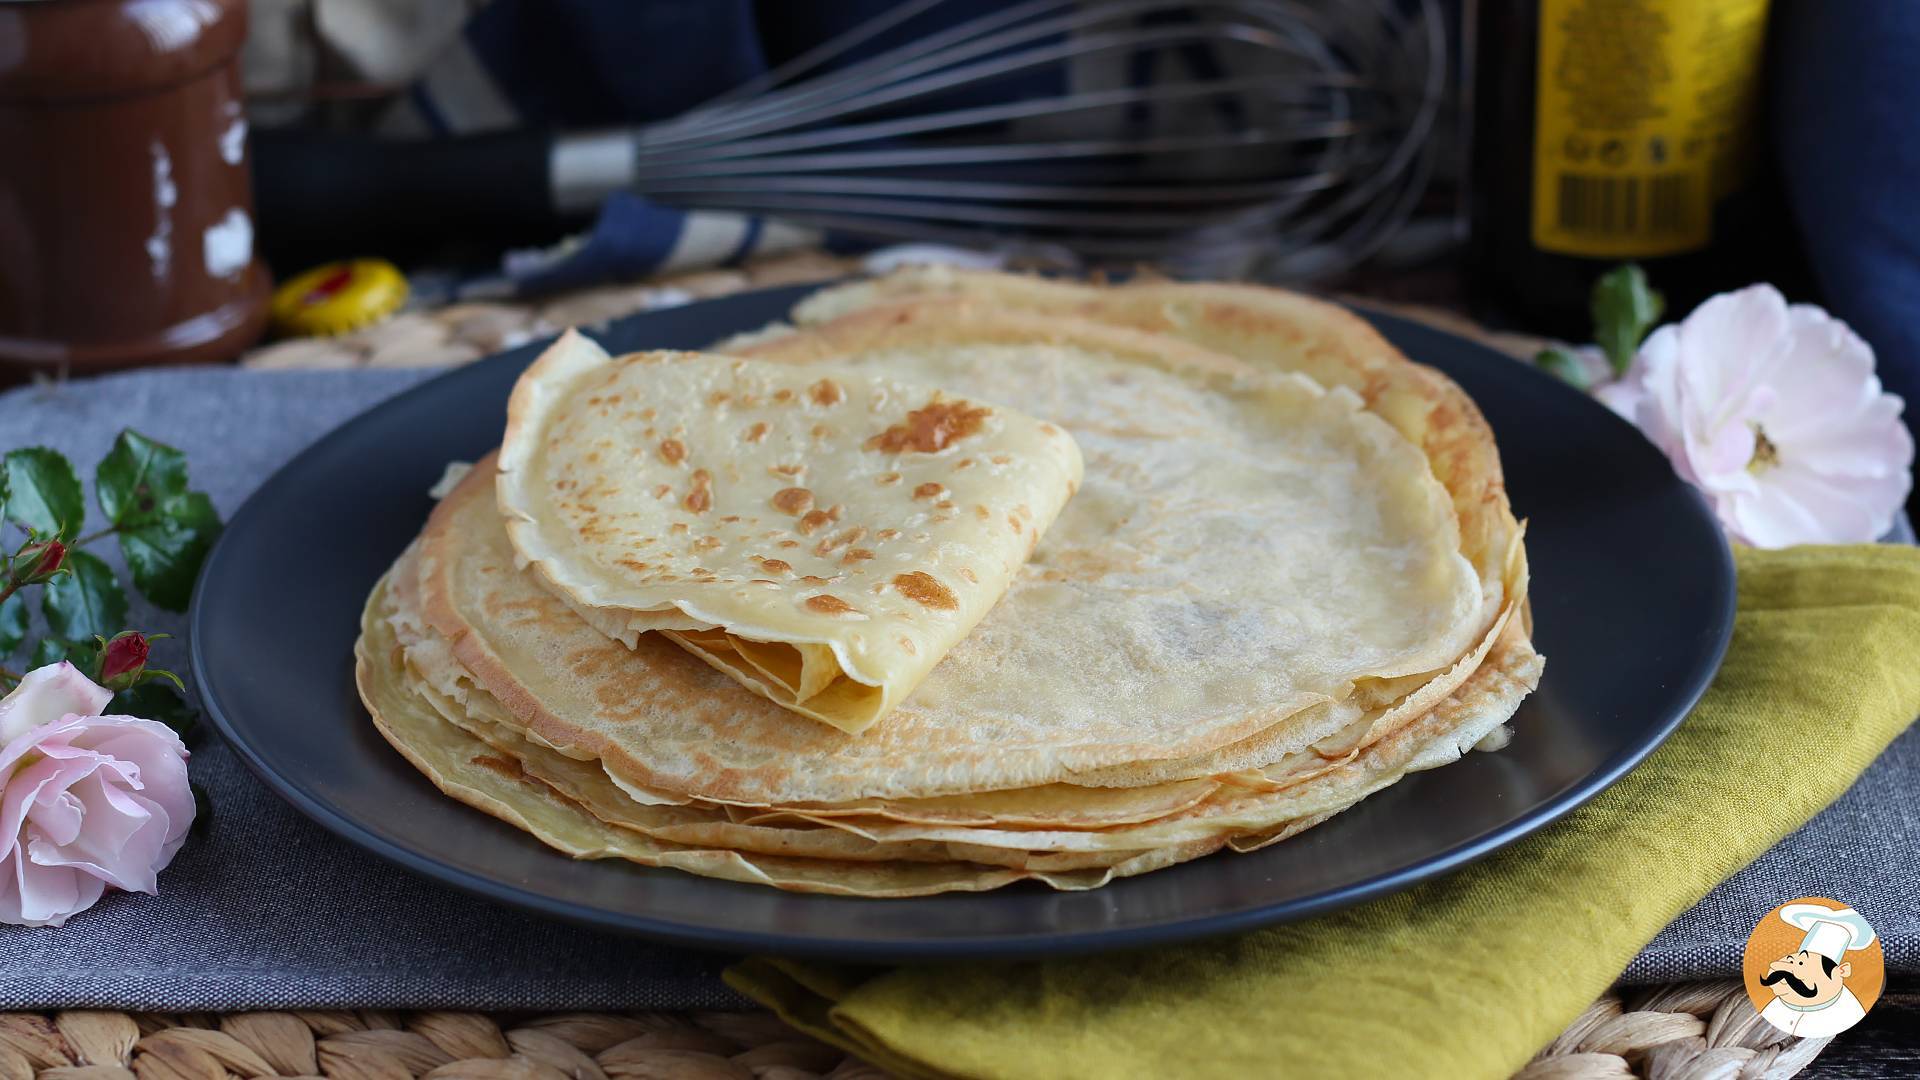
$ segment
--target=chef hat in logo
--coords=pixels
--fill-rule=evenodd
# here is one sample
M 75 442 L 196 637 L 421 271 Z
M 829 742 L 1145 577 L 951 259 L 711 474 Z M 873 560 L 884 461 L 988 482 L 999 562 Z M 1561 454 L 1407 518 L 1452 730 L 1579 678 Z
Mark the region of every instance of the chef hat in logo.
M 1789 904 L 1780 911 L 1780 917 L 1788 923 L 1806 932 L 1798 950 L 1811 952 L 1827 957 L 1836 963 L 1841 961 L 1846 952 L 1865 948 L 1874 941 L 1874 931 L 1853 908 L 1830 909 L 1816 904 Z

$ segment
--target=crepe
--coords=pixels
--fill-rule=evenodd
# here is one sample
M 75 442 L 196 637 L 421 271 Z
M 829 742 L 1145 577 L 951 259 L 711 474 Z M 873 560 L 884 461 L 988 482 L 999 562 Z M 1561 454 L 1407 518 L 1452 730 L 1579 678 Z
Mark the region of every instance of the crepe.
M 1050 327 L 1039 343 L 931 348 L 845 358 L 985 399 L 990 386 L 1059 418 L 1081 444 L 1088 463 L 1083 484 L 993 613 L 936 668 L 913 698 L 859 740 L 784 721 L 784 714 L 724 694 L 649 637 L 615 648 L 534 583 L 502 572 L 514 555 L 472 478 L 437 510 L 425 536 L 427 616 L 460 653 L 460 662 L 550 744 L 580 748 L 633 785 L 717 801 L 766 805 L 918 797 L 1031 787 L 1141 760 L 1186 757 L 1238 742 L 1351 690 L 1357 680 L 1445 670 L 1483 634 L 1474 619 L 1479 589 L 1459 550 L 1448 502 L 1418 452 L 1345 393 L 1331 393 L 1302 378 L 1253 374 L 1237 361 L 1102 327 Z M 1294 750 L 1333 732 L 1302 729 Z
M 774 327 L 717 348 L 765 358 L 807 358 L 886 347 L 889 342 L 966 338 L 983 316 L 1002 328 L 1029 322 L 1093 321 L 1230 356 L 1256 368 L 1304 374 L 1323 386 L 1348 388 L 1422 452 L 1453 503 L 1461 551 L 1480 579 L 1479 645 L 1449 668 L 1384 683 L 1362 681 L 1350 697 L 1318 706 L 1294 725 L 1344 740 L 1382 737 L 1467 680 L 1508 621 L 1526 622 L 1527 567 L 1522 528 L 1511 511 L 1494 436 L 1470 398 L 1446 376 L 1407 360 L 1363 320 L 1337 305 L 1283 290 L 1251 286 L 1149 280 L 1111 287 L 1001 273 L 919 268 L 817 292 L 797 306 L 793 316 L 802 329 Z M 1147 760 L 1075 777 L 1080 783 L 1142 784 L 1173 777 L 1256 769 L 1277 760 L 1300 743 L 1295 731 L 1277 726 L 1241 742 L 1188 758 Z M 1387 709 L 1411 685 L 1421 696 L 1404 707 Z M 1004 341 L 1007 329 L 991 331 Z
M 1452 496 L 1460 529 L 1461 551 L 1477 570 L 1489 596 L 1488 623 L 1519 527 L 1507 500 L 1497 446 L 1475 403 L 1458 385 L 1437 371 L 1409 361 L 1367 322 L 1338 305 L 1282 289 L 1217 283 L 1175 283 L 1151 279 L 1109 287 L 1023 275 L 938 268 L 910 268 L 876 279 L 821 290 L 802 301 L 792 313 L 798 326 L 824 332 L 830 323 L 851 330 L 898 314 L 904 301 L 914 310 L 936 309 L 962 320 L 972 311 L 1090 320 L 1199 346 L 1261 369 L 1299 373 L 1328 388 L 1343 387 L 1361 396 L 1367 410 L 1392 426 L 1428 458 L 1434 476 Z M 777 327 L 736 350 L 743 355 L 773 355 L 797 346 Z
M 660 631 L 762 696 L 847 732 L 862 732 L 891 710 L 992 607 L 1081 479 L 1080 451 L 1061 428 L 1008 408 L 869 373 L 814 371 L 686 353 L 639 354 L 614 360 L 588 338 L 568 332 L 527 369 L 515 387 L 499 461 L 498 497 L 514 547 L 591 625 L 631 647 L 643 632 Z

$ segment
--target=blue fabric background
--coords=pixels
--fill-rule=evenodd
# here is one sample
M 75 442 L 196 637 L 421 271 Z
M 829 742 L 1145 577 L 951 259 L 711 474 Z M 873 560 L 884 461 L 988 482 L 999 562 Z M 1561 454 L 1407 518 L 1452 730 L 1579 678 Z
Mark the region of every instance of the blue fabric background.
M 1773 140 L 1798 230 L 1827 307 L 1873 345 L 1886 388 L 1908 400 L 1908 425 L 1920 432 L 1920 140 L 1915 137 L 1920 111 L 1920 6 L 1903 0 L 1776 0 L 1771 26 L 1770 88 Z

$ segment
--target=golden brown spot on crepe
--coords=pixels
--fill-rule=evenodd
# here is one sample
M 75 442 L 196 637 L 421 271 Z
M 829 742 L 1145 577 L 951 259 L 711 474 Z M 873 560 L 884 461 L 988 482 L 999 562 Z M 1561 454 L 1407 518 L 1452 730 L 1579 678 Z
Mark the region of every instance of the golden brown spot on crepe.
M 667 439 L 659 443 L 658 454 L 665 463 L 675 466 L 686 458 L 686 447 L 682 442 L 676 439 Z
M 889 486 L 900 482 L 902 478 L 901 474 L 894 472 L 889 472 L 878 477 L 876 482 L 883 486 Z
M 778 546 L 781 548 L 794 548 L 800 546 L 799 542 L 789 539 L 779 541 Z
M 724 523 L 738 523 L 741 519 L 739 515 L 728 515 L 719 519 Z
M 875 553 L 869 549 L 859 548 L 851 548 L 843 557 L 841 561 L 843 565 L 848 565 L 858 561 L 870 560 L 876 557 Z
M 802 583 L 813 585 L 818 585 L 831 584 L 831 580 L 826 578 L 813 575 L 806 575 L 799 579 Z
M 1052 424 L 1043 422 L 1039 426 L 1039 430 L 1044 434 L 1050 436 L 1054 436 L 1060 433 L 1059 429 Z
M 982 406 L 973 406 L 962 400 L 944 401 L 937 394 L 924 407 L 909 412 L 904 423 L 894 425 L 867 440 L 865 447 L 891 453 L 912 452 L 930 453 L 937 452 L 979 430 L 990 410 Z
M 776 402 L 783 403 L 791 401 L 794 396 L 792 390 L 787 388 L 781 388 L 773 393 L 773 398 Z
M 703 513 L 711 507 L 711 476 L 704 468 L 693 472 L 691 479 L 691 488 L 683 503 L 688 510 L 696 514 Z
M 771 586 L 777 589 L 781 587 L 778 582 L 767 579 L 750 579 L 750 584 Z
M 827 512 L 815 509 L 809 511 L 801 517 L 795 528 L 803 535 L 810 535 L 829 523 L 832 519 Z
M 903 651 L 910 655 L 917 655 L 917 649 L 912 640 L 904 636 L 897 639 Z
M 973 467 L 976 463 L 973 458 L 963 458 L 956 462 L 954 466 L 954 471 L 961 471 Z
M 857 609 L 840 598 L 827 594 L 819 594 L 808 598 L 804 603 L 808 609 L 822 614 L 837 615 L 856 613 Z
M 983 521 L 989 520 L 991 516 L 990 510 L 983 504 L 976 504 L 974 508 L 975 515 Z
M 890 528 L 880 530 L 876 535 L 878 539 L 882 541 L 888 541 L 897 538 L 900 534 L 898 530 Z
M 970 568 L 963 567 L 958 570 L 959 577 L 960 576 L 970 583 L 977 583 L 978 579 L 974 572 Z
M 639 414 L 640 419 L 647 421 L 655 419 L 656 413 L 653 408 L 649 407 L 642 410 Z
M 926 607 L 941 610 L 958 610 L 958 600 L 954 593 L 936 578 L 921 570 L 895 576 L 892 580 L 894 586 L 909 599 Z
M 812 427 L 810 433 L 813 439 L 818 440 L 825 440 L 831 438 L 834 433 L 834 429 L 824 424 L 817 424 Z
M 941 510 L 952 510 L 955 505 L 951 500 L 943 499 L 935 504 L 935 508 Z
M 945 490 L 943 486 L 937 482 L 930 481 L 917 486 L 913 493 L 914 499 L 922 499 L 939 497 Z
M 716 537 L 710 536 L 704 536 L 695 540 L 689 549 L 694 552 L 703 552 L 713 550 L 722 546 L 722 541 Z
M 1010 456 L 1003 454 L 997 454 L 990 458 L 991 462 L 998 465 L 1004 465 L 1009 464 L 1012 460 Z
M 716 406 L 720 405 L 728 401 L 730 397 L 729 393 L 723 390 L 716 390 L 710 395 L 709 400 L 710 404 Z
M 627 557 L 622 557 L 616 560 L 617 564 L 637 572 L 645 571 L 650 569 L 650 564 Z
M 1021 523 L 1013 513 L 1008 513 L 1006 519 L 1012 531 L 1017 535 L 1023 531 Z
M 756 443 L 763 441 L 770 429 L 766 422 L 762 421 L 755 423 L 745 430 L 743 437 L 747 442 Z
M 840 504 L 836 504 L 829 507 L 826 512 L 830 521 L 838 522 L 841 518 L 844 511 L 844 506 Z
M 685 534 L 690 530 L 685 522 L 675 522 L 670 527 L 670 532 L 674 534 Z
M 776 475 L 792 477 L 802 474 L 805 470 L 806 466 L 802 464 L 783 464 L 770 467 L 770 472 Z
M 867 529 L 862 526 L 855 526 L 833 537 L 825 538 L 813 549 L 815 555 L 823 557 L 840 548 L 856 543 L 866 535 Z
M 789 515 L 797 515 L 804 514 L 812 508 L 814 499 L 811 491 L 803 487 L 788 487 L 774 494 L 770 501 L 775 508 Z
M 772 573 L 789 573 L 792 569 L 791 565 L 783 560 L 771 559 L 755 556 L 754 560 L 765 570 Z
M 519 763 L 509 758 L 488 754 L 482 754 L 471 757 L 470 762 L 513 780 L 523 779 L 523 773 Z
M 821 379 L 809 388 L 809 396 L 815 404 L 825 407 L 833 406 L 845 400 L 845 395 L 840 385 L 830 379 Z
M 653 493 L 656 498 L 665 498 L 672 490 L 670 485 L 665 484 L 661 484 L 655 487 Z

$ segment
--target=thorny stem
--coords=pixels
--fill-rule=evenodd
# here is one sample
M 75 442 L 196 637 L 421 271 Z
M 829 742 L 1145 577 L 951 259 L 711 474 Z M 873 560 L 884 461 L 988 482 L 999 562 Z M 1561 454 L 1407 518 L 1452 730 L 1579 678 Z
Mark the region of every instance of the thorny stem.
M 119 531 L 118 525 L 105 528 L 80 538 L 74 542 L 73 547 L 80 547 Z

